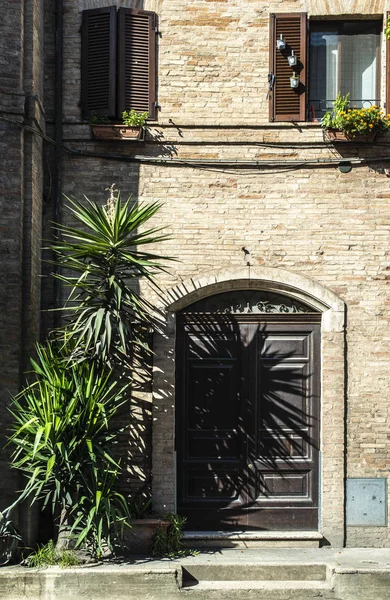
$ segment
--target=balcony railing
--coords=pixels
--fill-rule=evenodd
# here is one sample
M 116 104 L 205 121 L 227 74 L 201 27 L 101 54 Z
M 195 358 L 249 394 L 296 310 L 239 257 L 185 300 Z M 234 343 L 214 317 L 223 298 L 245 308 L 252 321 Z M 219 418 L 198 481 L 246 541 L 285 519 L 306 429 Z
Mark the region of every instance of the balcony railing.
M 309 118 L 314 121 L 319 120 L 323 117 L 326 112 L 332 110 L 335 100 L 336 99 L 310 99 L 309 104 Z M 372 106 L 381 106 L 381 102 L 380 99 L 355 99 L 351 98 L 350 101 L 350 108 L 369 108 Z

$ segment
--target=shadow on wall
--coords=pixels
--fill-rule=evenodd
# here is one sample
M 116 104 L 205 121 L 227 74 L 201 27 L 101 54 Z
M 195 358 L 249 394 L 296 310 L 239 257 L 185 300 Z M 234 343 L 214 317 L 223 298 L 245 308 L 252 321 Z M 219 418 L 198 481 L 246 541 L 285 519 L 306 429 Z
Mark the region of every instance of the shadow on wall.
M 302 470 L 313 468 L 311 457 L 318 452 L 318 416 L 311 402 L 312 374 L 310 360 L 304 364 L 296 349 L 283 349 L 267 325 L 256 323 L 240 323 L 231 315 L 193 315 L 188 320 L 184 319 L 184 345 L 178 353 L 183 357 L 177 367 L 179 375 L 178 411 L 176 435 L 180 441 L 178 447 L 178 512 L 188 517 L 190 528 L 199 529 L 199 517 L 204 525 L 209 517 L 210 525 L 226 528 L 240 526 L 247 529 L 269 529 L 270 523 L 258 521 L 253 509 L 264 507 L 281 495 L 302 494 L 295 486 Z

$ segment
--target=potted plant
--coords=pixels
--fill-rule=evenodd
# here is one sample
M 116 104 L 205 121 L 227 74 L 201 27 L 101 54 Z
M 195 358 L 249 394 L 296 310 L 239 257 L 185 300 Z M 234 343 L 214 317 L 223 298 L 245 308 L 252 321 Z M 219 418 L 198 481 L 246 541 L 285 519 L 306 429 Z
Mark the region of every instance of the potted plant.
M 148 117 L 148 112 L 138 112 L 132 109 L 132 110 L 122 112 L 122 124 L 111 123 L 108 118 L 95 115 L 91 115 L 90 122 L 93 134 L 96 139 L 107 140 L 129 140 L 136 141 L 144 139 L 145 124 Z
M 385 22 L 385 27 L 384 32 L 386 39 L 390 41 L 390 16 L 389 16 L 386 23 Z
M 153 516 L 150 511 L 151 505 L 151 499 L 144 501 L 140 499 L 134 501 L 130 504 L 129 509 L 131 516 L 131 529 L 126 529 L 124 540 L 129 552 L 135 554 L 147 554 L 152 551 L 154 540 L 157 533 L 161 532 L 165 533 L 170 525 L 170 521 L 166 519 Z
M 342 141 L 369 142 L 373 141 L 379 132 L 387 131 L 390 126 L 390 115 L 386 115 L 383 110 L 375 105 L 368 108 L 350 108 L 349 93 L 343 96 L 338 92 L 332 111 L 327 112 L 321 120 L 321 125 L 325 131 L 329 140 L 334 141 Z

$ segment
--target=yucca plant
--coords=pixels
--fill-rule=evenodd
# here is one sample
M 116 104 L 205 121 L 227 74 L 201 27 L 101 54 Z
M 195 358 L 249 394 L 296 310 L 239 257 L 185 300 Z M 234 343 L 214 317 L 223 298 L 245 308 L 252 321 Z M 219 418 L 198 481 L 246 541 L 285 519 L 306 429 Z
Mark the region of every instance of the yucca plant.
M 63 532 L 74 537 L 76 547 L 87 545 L 98 557 L 108 548 L 112 550 L 122 536 L 123 528 L 130 525 L 131 516 L 126 499 L 117 489 L 121 466 L 114 457 L 113 446 L 117 443 L 119 431 L 113 430 L 112 422 L 123 404 L 129 399 L 129 384 L 134 385 L 133 370 L 149 350 L 147 340 L 149 328 L 159 328 L 159 312 L 138 290 L 139 279 L 144 279 L 158 292 L 155 275 L 164 268 L 161 257 L 151 252 L 142 251 L 145 246 L 166 239 L 159 229 L 144 227 L 160 208 L 158 202 L 144 207 L 133 205 L 129 199 L 123 203 L 111 185 L 109 201 L 102 207 L 85 197 L 85 202 L 68 199 L 70 214 L 76 225 L 57 225 L 58 239 L 52 246 L 59 269 L 55 275 L 70 288 L 63 324 L 50 341 L 37 347 L 37 359 L 32 361 L 31 380 L 13 400 L 11 407 L 14 423 L 9 443 L 13 445 L 12 465 L 24 474 L 27 483 L 18 500 L 26 498 L 50 507 L 60 526 L 59 541 Z
M 111 186 L 111 195 L 107 204 L 103 207 L 85 197 L 84 203 L 68 198 L 68 210 L 78 226 L 58 225 L 59 240 L 51 246 L 56 256 L 56 263 L 62 271 L 55 276 L 71 289 L 64 309 L 66 316 L 62 331 L 63 337 L 73 339 L 73 360 L 91 357 L 111 366 L 132 360 L 148 348 L 147 339 L 149 328 L 159 328 L 160 313 L 148 300 L 139 293 L 138 286 L 140 278 L 146 281 L 158 292 L 154 274 L 164 269 L 161 261 L 170 259 L 142 250 L 146 245 L 157 243 L 167 238 L 157 228 L 144 228 L 146 223 L 156 214 L 160 207 L 158 203 L 141 206 L 132 205 L 130 198 L 122 203 L 119 190 L 116 194 Z
M 8 442 L 14 446 L 11 464 L 26 476 L 26 484 L 22 496 L 50 507 L 61 528 L 66 528 L 67 532 L 74 536 L 76 547 L 86 543 L 98 557 L 105 547 L 113 548 L 114 540 L 120 539 L 120 528 L 129 524 L 130 515 L 125 498 L 114 489 L 121 468 L 113 454 L 113 447 L 117 441 L 119 431 L 112 429 L 112 420 L 126 400 L 127 392 L 126 385 L 119 388 L 110 370 L 89 360 L 78 362 L 69 361 L 68 350 L 48 343 L 37 347 L 37 360 L 31 360 L 32 368 L 31 381 L 12 402 L 11 411 L 14 418 L 13 433 Z

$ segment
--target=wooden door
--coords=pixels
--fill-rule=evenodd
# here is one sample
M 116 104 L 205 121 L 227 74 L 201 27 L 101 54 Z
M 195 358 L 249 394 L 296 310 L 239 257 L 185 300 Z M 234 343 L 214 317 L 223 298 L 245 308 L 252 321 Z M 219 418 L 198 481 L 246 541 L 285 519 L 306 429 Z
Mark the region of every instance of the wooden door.
M 178 513 L 187 517 L 189 529 L 207 530 L 250 529 L 283 530 L 318 529 L 319 387 L 320 315 L 205 315 L 183 314 L 178 317 L 176 419 L 176 429 Z

